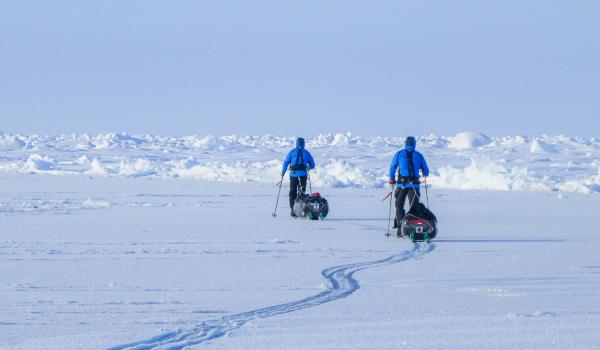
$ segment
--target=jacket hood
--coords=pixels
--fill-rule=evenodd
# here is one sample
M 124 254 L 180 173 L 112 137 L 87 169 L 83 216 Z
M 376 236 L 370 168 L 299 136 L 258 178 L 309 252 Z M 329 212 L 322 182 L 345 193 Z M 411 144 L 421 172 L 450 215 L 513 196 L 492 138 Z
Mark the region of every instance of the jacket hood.
M 296 148 L 303 149 L 305 146 L 305 142 L 304 138 L 297 138 L 296 143 Z
M 408 138 L 407 136 L 405 143 L 405 147 L 407 151 L 412 152 L 416 149 L 416 141 L 415 137 L 411 136 L 409 136 Z

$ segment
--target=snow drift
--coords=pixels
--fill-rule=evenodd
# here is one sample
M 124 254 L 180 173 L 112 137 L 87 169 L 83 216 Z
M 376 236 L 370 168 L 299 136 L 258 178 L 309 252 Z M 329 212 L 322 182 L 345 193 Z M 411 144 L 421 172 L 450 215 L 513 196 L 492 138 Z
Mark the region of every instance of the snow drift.
M 515 167 L 510 170 L 492 160 L 487 156 L 471 158 L 471 164 L 462 169 L 458 169 L 452 166 L 441 167 L 438 171 L 438 175 L 433 175 L 430 182 L 433 186 L 452 189 L 475 190 L 496 190 L 507 191 L 511 190 L 522 191 L 549 191 L 553 188 L 541 180 L 529 174 L 527 169 Z
M 455 149 L 471 149 L 487 145 L 491 143 L 491 139 L 487 136 L 483 134 L 479 133 L 471 132 L 461 132 L 454 137 L 450 143 L 448 147 Z
M 27 173 L 40 173 L 49 172 L 59 169 L 54 160 L 50 159 L 48 156 L 44 156 L 36 154 L 31 154 L 26 161 L 23 166 L 23 171 Z
M 20 149 L 24 147 L 25 147 L 26 143 L 22 140 L 16 136 L 8 134 L 6 134 L 0 131 L 0 150 L 9 150 Z
M 282 161 L 289 150 L 294 147 L 295 137 L 232 135 L 223 136 L 199 135 L 180 137 L 118 133 L 43 136 L 0 133 L 0 172 L 18 174 L 57 175 L 81 175 L 93 177 L 149 177 L 234 182 L 275 182 L 280 178 Z M 538 137 L 516 136 L 490 137 L 476 132 L 464 132 L 452 137 L 432 135 L 417 137 L 417 149 L 425 155 L 432 172 L 430 184 L 448 189 L 523 191 L 561 191 L 591 193 L 600 192 L 598 169 L 600 165 L 600 139 L 542 135 Z M 317 135 L 307 139 L 307 146 L 317 161 L 317 167 L 311 174 L 312 184 L 316 187 L 361 188 L 386 186 L 390 162 L 394 154 L 403 147 L 405 137 L 362 137 L 347 133 Z
M 558 152 L 550 145 L 540 140 L 536 139 L 532 142 L 530 149 L 531 153 L 542 154 L 553 154 Z

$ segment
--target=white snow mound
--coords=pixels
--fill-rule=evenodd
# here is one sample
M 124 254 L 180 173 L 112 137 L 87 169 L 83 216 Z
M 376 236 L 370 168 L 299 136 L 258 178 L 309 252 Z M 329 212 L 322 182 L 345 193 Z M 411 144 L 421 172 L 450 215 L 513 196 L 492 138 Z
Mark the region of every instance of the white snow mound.
M 94 158 L 91 162 L 90 169 L 85 172 L 85 175 L 92 176 L 105 176 L 109 175 L 109 173 L 106 169 L 98 159 L 99 158 Z
M 365 170 L 361 168 L 354 163 L 343 160 L 335 159 L 337 160 L 332 160 L 318 168 L 314 172 L 311 176 L 314 184 L 320 187 L 332 187 L 336 188 L 353 187 L 360 188 L 370 186 L 377 184 L 377 174 Z
M 491 143 L 491 139 L 486 135 L 480 133 L 470 132 L 461 132 L 456 135 L 452 140 L 448 146 L 449 148 L 458 149 L 471 149 L 487 145 Z
M 530 152 L 536 154 L 552 154 L 557 153 L 557 150 L 555 149 L 550 145 L 538 139 L 535 139 L 532 143 L 530 148 Z
M 5 150 L 21 149 L 25 147 L 26 143 L 22 140 L 16 136 L 0 132 L 0 149 Z
M 551 187 L 543 183 L 529 174 L 527 168 L 523 168 L 515 167 L 510 170 L 495 162 L 490 158 L 485 156 L 471 158 L 471 164 L 463 169 L 457 169 L 451 165 L 439 168 L 438 175 L 431 176 L 430 183 L 434 186 L 442 188 L 469 190 L 488 190 L 511 191 L 550 191 Z
M 51 171 L 56 170 L 57 166 L 55 162 L 47 156 L 43 156 L 36 154 L 31 154 L 26 161 L 23 166 L 23 172 L 28 173 L 39 173 Z

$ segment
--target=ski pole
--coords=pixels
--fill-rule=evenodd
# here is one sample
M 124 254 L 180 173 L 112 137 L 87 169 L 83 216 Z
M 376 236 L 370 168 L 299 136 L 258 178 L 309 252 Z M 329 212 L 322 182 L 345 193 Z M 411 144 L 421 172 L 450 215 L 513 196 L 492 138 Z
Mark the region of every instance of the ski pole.
M 308 180 L 309 184 L 310 193 L 312 194 L 313 193 L 312 190 L 312 186 L 310 176 L 310 171 L 307 171 Z
M 381 202 L 383 202 L 387 200 L 387 198 L 391 196 L 392 195 L 392 191 L 390 191 L 385 197 L 381 199 Z
M 280 196 L 282 186 L 283 178 L 284 177 L 282 174 L 280 182 L 278 184 L 279 189 L 278 192 L 276 203 L 274 211 L 274 213 L 272 213 L 272 215 L 274 218 L 278 215 L 276 213 Z
M 393 195 L 390 195 L 389 209 L 388 218 L 388 224 L 386 236 L 387 237 L 391 236 L 390 229 L 391 217 L 392 205 L 392 201 Z M 392 189 L 390 193 L 391 194 L 393 194 L 395 185 L 392 185 Z

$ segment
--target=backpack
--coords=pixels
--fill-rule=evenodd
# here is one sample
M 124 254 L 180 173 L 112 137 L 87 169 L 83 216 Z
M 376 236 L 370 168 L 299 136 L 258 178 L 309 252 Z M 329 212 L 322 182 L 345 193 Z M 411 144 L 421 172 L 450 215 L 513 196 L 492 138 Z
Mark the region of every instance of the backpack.
M 327 200 L 318 193 L 314 193 L 309 195 L 307 194 L 300 195 L 295 201 L 293 209 L 297 217 L 303 218 L 307 218 L 312 220 L 316 220 L 323 219 L 328 215 L 329 209 Z
M 402 236 L 410 238 L 413 241 L 428 241 L 436 237 L 437 233 L 437 219 L 431 211 L 421 203 L 414 203 L 411 208 L 402 220 L 401 229 Z

